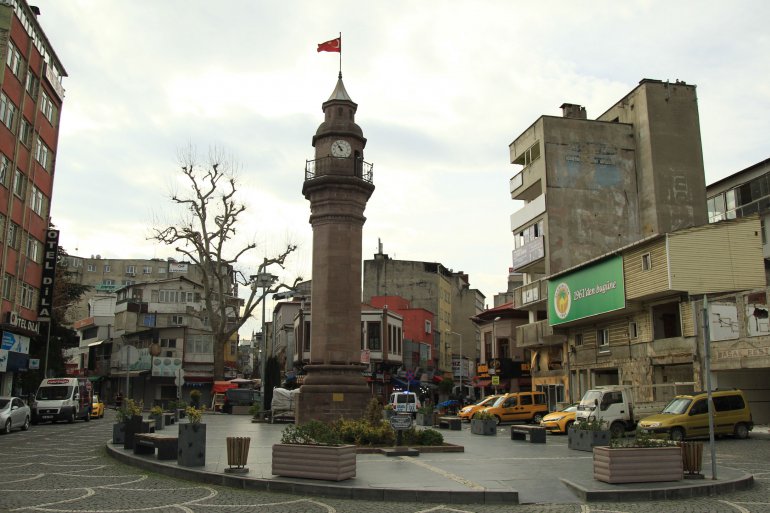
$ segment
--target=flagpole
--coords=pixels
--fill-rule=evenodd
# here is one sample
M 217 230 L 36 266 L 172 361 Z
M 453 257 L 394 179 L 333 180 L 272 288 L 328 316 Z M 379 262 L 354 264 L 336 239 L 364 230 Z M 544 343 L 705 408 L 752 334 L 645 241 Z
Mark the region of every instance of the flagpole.
M 342 46 L 341 41 L 341 31 L 339 34 L 340 47 L 339 58 L 339 77 L 342 78 L 341 65 Z

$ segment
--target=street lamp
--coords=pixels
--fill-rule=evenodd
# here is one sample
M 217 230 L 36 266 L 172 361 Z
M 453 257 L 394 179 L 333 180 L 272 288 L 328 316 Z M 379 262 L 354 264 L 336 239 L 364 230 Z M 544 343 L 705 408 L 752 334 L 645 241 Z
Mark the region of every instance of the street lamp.
M 261 362 L 261 379 L 263 398 L 265 393 L 265 379 L 267 352 L 266 326 L 265 319 L 266 311 L 265 310 L 266 305 L 265 299 L 270 287 L 279 277 L 266 272 L 262 272 L 251 276 L 252 282 L 252 286 L 256 288 L 262 288 L 263 290 L 261 301 L 262 301 L 262 329 L 261 344 L 264 348 L 263 360 Z
M 491 351 L 492 351 L 492 355 L 496 355 L 497 340 L 496 339 L 496 322 L 500 320 L 502 318 L 498 316 L 493 319 L 493 337 Z M 494 388 L 495 394 L 497 394 L 497 385 L 495 385 Z

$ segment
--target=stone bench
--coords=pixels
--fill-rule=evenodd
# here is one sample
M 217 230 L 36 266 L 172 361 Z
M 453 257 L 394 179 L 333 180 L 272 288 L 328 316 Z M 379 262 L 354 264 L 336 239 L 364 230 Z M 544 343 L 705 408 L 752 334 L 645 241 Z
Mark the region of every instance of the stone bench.
M 177 459 L 178 439 L 176 436 L 165 435 L 153 433 L 139 433 L 134 435 L 134 454 L 154 454 L 157 448 L 157 459 L 162 460 L 173 460 Z
M 546 443 L 546 430 L 544 427 L 532 425 L 511 425 L 511 440 L 526 440 L 528 436 L 530 443 Z
M 164 426 L 168 426 L 174 424 L 176 420 L 175 415 L 174 413 L 167 412 L 163 412 L 165 413 L 162 413 L 163 422 Z
M 461 425 L 462 419 L 458 417 L 439 417 L 438 422 L 438 427 L 440 428 L 454 430 L 461 430 Z

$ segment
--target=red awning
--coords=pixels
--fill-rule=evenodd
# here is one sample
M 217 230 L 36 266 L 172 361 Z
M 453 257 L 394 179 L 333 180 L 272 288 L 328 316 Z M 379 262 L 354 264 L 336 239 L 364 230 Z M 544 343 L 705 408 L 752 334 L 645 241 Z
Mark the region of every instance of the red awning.
M 483 388 L 491 385 L 491 380 L 489 379 L 482 379 L 475 383 L 474 386 L 478 388 Z

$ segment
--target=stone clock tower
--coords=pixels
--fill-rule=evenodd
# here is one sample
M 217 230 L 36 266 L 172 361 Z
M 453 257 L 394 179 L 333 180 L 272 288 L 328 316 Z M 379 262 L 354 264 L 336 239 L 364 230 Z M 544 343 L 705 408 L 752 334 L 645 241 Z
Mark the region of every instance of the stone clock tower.
M 363 161 L 363 152 L 366 142 L 361 129 L 355 122 L 356 105 L 346 92 L 340 73 L 335 89 L 323 106 L 324 118 L 312 140 L 316 158 L 306 164 L 303 194 L 310 203 L 310 221 L 313 231 L 310 361 L 305 367 L 307 374 L 300 392 L 297 408 L 297 424 L 313 419 L 330 422 L 342 417 L 359 418 L 364 411 L 371 394 L 362 373 L 365 367 L 360 363 L 361 347 L 361 300 L 362 228 L 365 221 L 364 212 L 367 202 L 374 190 L 371 164 Z

